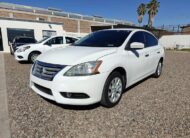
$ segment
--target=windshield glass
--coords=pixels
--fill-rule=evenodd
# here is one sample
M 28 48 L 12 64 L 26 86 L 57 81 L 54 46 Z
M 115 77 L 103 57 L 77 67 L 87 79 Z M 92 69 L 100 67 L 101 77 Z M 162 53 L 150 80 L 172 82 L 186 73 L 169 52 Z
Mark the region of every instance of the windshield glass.
M 48 39 L 50 37 L 46 37 L 44 38 L 37 42 L 37 43 L 41 43 Z
M 126 39 L 129 35 L 131 31 L 125 30 L 104 30 L 102 31 L 98 31 L 90 34 L 83 38 L 79 40 L 74 43 L 74 46 L 78 46 L 93 47 L 117 47 L 121 46 Z

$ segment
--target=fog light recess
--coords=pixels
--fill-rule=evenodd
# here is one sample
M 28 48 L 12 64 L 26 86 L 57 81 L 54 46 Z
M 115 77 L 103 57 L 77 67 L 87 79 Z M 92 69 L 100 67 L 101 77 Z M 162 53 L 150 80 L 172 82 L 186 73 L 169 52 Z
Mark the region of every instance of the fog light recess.
M 85 99 L 90 97 L 86 94 L 84 93 L 78 93 L 64 92 L 59 93 L 65 98 L 78 99 Z

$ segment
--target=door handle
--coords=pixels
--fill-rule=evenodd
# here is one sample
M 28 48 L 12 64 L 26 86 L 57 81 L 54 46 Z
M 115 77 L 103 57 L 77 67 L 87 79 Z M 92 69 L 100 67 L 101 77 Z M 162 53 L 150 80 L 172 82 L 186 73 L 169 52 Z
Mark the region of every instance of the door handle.
M 160 51 L 158 51 L 157 54 L 160 54 Z
M 146 54 L 145 57 L 149 57 L 149 54 Z

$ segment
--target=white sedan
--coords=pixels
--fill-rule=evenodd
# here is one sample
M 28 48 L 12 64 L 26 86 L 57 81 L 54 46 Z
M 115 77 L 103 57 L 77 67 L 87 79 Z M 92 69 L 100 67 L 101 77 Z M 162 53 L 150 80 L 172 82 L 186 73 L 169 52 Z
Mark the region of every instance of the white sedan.
M 30 86 L 35 92 L 44 97 L 61 104 L 76 105 L 90 105 L 99 102 L 106 107 L 113 107 L 120 101 L 123 91 L 130 86 L 151 75 L 157 78 L 161 75 L 164 58 L 164 49 L 159 45 L 156 37 L 151 33 L 147 31 L 138 29 L 112 29 L 110 30 L 104 30 L 93 33 L 76 42 L 71 46 L 64 49 L 60 48 L 50 51 L 39 56 L 32 68 L 30 78 Z
M 54 36 L 45 38 L 34 44 L 28 44 L 21 46 L 16 50 L 14 54 L 17 61 L 30 61 L 32 63 L 36 60 L 37 56 L 41 55 L 40 54 L 52 49 L 52 48 L 65 47 L 72 43 L 73 43 L 78 40 L 78 38 L 67 36 Z

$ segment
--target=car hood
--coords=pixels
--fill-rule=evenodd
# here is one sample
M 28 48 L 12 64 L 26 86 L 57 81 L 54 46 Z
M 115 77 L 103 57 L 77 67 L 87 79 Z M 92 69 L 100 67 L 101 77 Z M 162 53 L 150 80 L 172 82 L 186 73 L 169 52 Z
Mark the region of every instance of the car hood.
M 74 65 L 85 62 L 92 61 L 96 60 L 104 56 L 115 53 L 117 50 L 117 48 L 106 48 L 88 47 L 84 47 L 72 46 L 68 46 L 70 47 L 62 48 L 56 48 L 49 51 L 41 55 L 36 59 L 39 60 L 43 62 L 55 64 L 68 65 Z
M 38 44 L 25 44 L 23 45 L 17 46 L 17 48 L 23 48 L 29 46 L 33 47 L 34 46 L 38 46 Z

